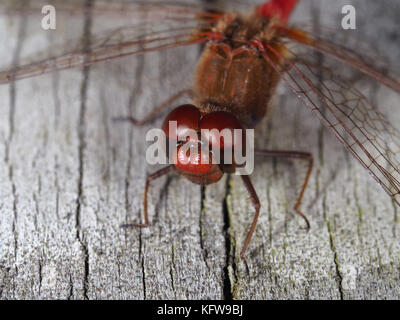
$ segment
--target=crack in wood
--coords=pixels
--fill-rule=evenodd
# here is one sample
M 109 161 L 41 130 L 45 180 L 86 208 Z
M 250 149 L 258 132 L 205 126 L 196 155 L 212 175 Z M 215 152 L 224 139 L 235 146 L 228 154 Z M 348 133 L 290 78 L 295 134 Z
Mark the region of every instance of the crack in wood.
M 232 268 L 233 273 L 236 273 L 235 252 L 232 241 L 232 236 L 230 235 L 231 219 L 229 210 L 228 205 L 228 198 L 231 192 L 231 176 L 229 175 L 226 180 L 225 192 L 225 196 L 223 202 L 224 225 L 223 227 L 225 234 L 225 249 L 226 257 L 225 266 L 223 267 L 224 273 L 223 292 L 225 300 L 233 300 L 233 286 L 230 272 L 230 268 Z
M 338 255 L 334 242 L 334 232 L 331 225 L 331 223 L 328 219 L 327 224 L 327 226 L 329 234 L 329 238 L 330 246 L 333 256 L 335 267 L 336 274 L 338 278 L 338 288 L 340 295 L 340 299 L 343 300 L 344 298 L 344 293 L 342 284 L 343 280 L 343 279 L 342 275 L 340 271 L 340 267 Z
M 82 80 L 80 92 L 80 102 L 81 100 L 79 119 L 78 131 L 79 143 L 78 147 L 79 163 L 79 168 L 78 189 L 76 213 L 76 237 L 81 245 L 84 253 L 84 268 L 83 291 L 83 295 L 85 299 L 89 299 L 88 293 L 90 264 L 89 263 L 89 252 L 88 245 L 85 241 L 85 239 L 81 225 L 83 194 L 84 164 L 86 141 L 86 127 L 85 120 L 87 105 L 87 93 L 89 84 L 90 66 L 85 66 L 83 69 Z M 85 10 L 85 21 L 84 26 L 83 39 L 85 50 L 88 50 L 90 46 L 90 39 L 92 22 L 91 11 L 93 4 L 93 0 L 86 0 L 85 7 L 89 10 Z

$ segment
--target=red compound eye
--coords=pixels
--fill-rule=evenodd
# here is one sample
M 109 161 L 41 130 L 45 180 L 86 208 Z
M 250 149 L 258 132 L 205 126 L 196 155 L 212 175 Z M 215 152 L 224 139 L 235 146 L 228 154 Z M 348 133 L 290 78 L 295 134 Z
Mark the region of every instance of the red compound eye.
M 212 167 L 211 156 L 210 154 L 210 159 L 207 158 L 207 151 L 200 150 L 196 150 L 198 143 L 195 142 L 193 150 L 191 150 L 182 146 L 178 146 L 176 161 L 175 159 L 176 168 L 185 172 L 199 174 L 199 175 L 209 173 Z
M 187 178 L 193 182 L 199 184 L 204 185 L 217 182 L 223 175 L 223 173 L 218 164 L 212 164 L 212 155 L 211 151 L 198 149 L 201 144 L 197 143 L 189 143 L 194 147 L 191 152 L 187 145 L 182 145 L 178 147 L 177 153 L 174 161 L 176 169 L 181 173 Z
M 193 105 L 187 104 L 188 105 L 183 105 L 176 108 L 168 114 L 162 126 L 162 129 L 168 137 L 172 138 L 176 137 L 180 141 L 186 141 L 185 137 L 188 136 L 189 130 L 193 130 L 197 131 L 201 115 L 199 110 Z M 170 121 L 176 121 L 177 123 L 176 131 L 170 132 Z
M 237 118 L 230 113 L 221 111 L 210 113 L 204 116 L 200 122 L 200 126 L 201 132 L 204 138 L 208 141 L 211 146 L 216 146 L 221 149 L 228 148 L 232 148 L 236 141 L 235 142 L 234 135 L 234 129 L 241 129 L 241 137 L 244 137 L 244 130 Z M 226 140 L 224 136 L 225 132 L 228 135 Z M 208 129 L 208 131 L 202 129 Z M 224 131 L 224 129 L 228 129 Z

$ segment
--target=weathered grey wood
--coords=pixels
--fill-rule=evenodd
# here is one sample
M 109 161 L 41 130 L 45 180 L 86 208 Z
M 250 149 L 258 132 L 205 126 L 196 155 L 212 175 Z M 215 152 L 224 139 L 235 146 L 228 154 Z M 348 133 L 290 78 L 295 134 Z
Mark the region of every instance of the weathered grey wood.
M 144 136 L 151 125 L 141 128 L 112 122 L 112 118 L 133 112 L 139 118 L 172 94 L 185 87 L 191 80 L 193 67 L 199 54 L 198 48 L 183 48 L 142 57 L 128 58 L 83 70 L 74 70 L 22 81 L 0 88 L 0 298 L 5 299 L 160 299 L 234 298 L 239 299 L 399 299 L 399 256 L 397 209 L 364 170 L 300 103 L 284 90 L 280 90 L 275 100 L 275 109 L 258 129 L 257 147 L 311 151 L 315 157 L 315 166 L 303 206 L 313 226 L 308 234 L 303 230 L 304 222 L 291 210 L 305 170 L 302 162 L 258 160 L 252 179 L 258 191 L 262 205 L 260 221 L 247 254 L 249 269 L 237 258 L 253 214 L 253 209 L 239 176 L 227 177 L 217 184 L 203 189 L 175 176 L 163 178 L 152 185 L 149 208 L 151 227 L 147 229 L 122 230 L 119 225 L 139 218 L 142 212 L 142 199 L 146 174 L 157 169 L 146 165 Z M 84 16 L 59 17 L 57 31 L 42 31 L 37 21 L 0 16 L 1 68 L 17 62 L 19 58 L 72 36 L 81 37 L 85 22 Z M 369 40 L 382 46 L 396 69 L 400 69 L 399 31 L 396 25 L 400 9 L 395 0 L 382 3 L 363 1 L 350 1 L 357 7 L 358 29 L 354 34 L 367 34 Z M 349 1 L 302 1 L 293 18 L 297 22 L 318 18 L 322 23 L 339 28 L 341 7 Z M 366 87 L 368 94 L 379 103 L 386 102 L 395 109 L 399 98 L 377 87 Z M 94 19 L 91 28 L 95 31 L 126 22 Z

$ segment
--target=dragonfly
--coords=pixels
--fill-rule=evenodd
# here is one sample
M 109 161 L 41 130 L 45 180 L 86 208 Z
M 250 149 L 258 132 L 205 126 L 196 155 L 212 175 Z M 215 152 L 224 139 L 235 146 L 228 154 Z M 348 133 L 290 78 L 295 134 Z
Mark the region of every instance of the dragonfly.
M 372 103 L 344 77 L 328 65 L 317 63 L 313 57 L 315 53 L 326 56 L 328 60 L 339 64 L 385 86 L 400 95 L 400 83 L 395 74 L 374 66 L 374 57 L 363 54 L 332 40 L 328 33 L 317 34 L 289 23 L 289 18 L 300 0 L 270 0 L 240 13 L 206 5 L 200 7 L 177 2 L 170 3 L 156 2 L 119 2 L 86 1 L 87 5 L 77 7 L 73 2 L 54 1 L 57 11 L 73 14 L 84 11 L 88 13 L 124 15 L 135 20 L 136 24 L 107 31 L 97 35 L 91 35 L 89 42 L 77 41 L 63 47 L 64 52 L 54 56 L 36 55 L 31 62 L 0 71 L 0 84 L 8 84 L 20 80 L 62 70 L 92 65 L 126 57 L 187 46 L 204 46 L 198 63 L 192 88 L 183 90 L 168 99 L 142 119 L 123 117 L 116 120 L 128 121 L 135 126 L 146 124 L 183 95 L 189 95 L 194 103 L 177 106 L 167 115 L 162 127 L 167 137 L 176 139 L 177 149 L 173 163 L 147 176 L 144 193 L 144 224 L 125 224 L 124 227 L 147 227 L 149 223 L 147 208 L 148 194 L 151 182 L 174 170 L 196 184 L 205 185 L 218 182 L 225 173 L 233 173 L 240 167 L 236 163 L 204 164 L 201 160 L 203 155 L 210 156 L 202 147 L 198 135 L 188 139 L 184 133 L 188 128 L 198 132 L 202 129 L 232 130 L 254 128 L 265 116 L 278 83 L 282 83 L 338 140 L 358 161 L 392 199 L 395 204 L 400 205 L 400 133 L 377 107 Z M 254 149 L 255 155 L 273 158 L 301 159 L 307 162 L 307 172 L 294 208 L 310 228 L 309 220 L 300 209 L 313 167 L 313 157 L 311 153 L 300 151 Z M 241 175 L 255 210 L 254 215 L 239 256 L 245 261 L 245 254 L 257 224 L 261 206 L 257 193 L 248 175 Z M 217 153 L 235 147 L 219 137 L 211 135 L 205 141 L 210 145 L 217 146 Z M 198 147 L 200 152 L 188 156 L 182 147 L 182 142 L 188 142 Z M 37 1 L 31 1 L 31 7 L 23 10 L 38 10 Z M 172 120 L 177 123 L 176 129 L 171 131 L 168 125 Z M 20 12 L 20 8 L 10 7 L 8 12 Z

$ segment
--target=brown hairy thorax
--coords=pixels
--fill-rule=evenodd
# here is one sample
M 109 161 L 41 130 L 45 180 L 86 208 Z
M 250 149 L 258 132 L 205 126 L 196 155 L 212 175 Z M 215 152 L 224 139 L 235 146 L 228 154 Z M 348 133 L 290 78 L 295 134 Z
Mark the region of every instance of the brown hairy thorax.
M 262 41 L 270 41 L 274 36 L 274 20 L 255 16 L 243 16 L 231 13 L 225 15 L 214 28 L 213 32 L 224 35 L 221 39 L 211 41 L 207 44 L 199 61 L 195 75 L 194 88 L 196 96 L 196 103 L 203 114 L 215 111 L 227 111 L 235 114 L 244 127 L 252 128 L 265 116 L 268 106 L 279 79 L 278 75 L 263 58 L 257 49 L 249 45 L 253 40 Z

